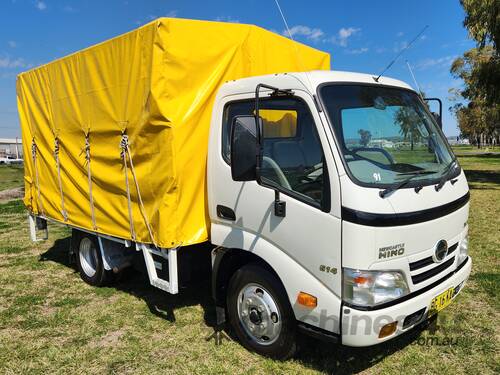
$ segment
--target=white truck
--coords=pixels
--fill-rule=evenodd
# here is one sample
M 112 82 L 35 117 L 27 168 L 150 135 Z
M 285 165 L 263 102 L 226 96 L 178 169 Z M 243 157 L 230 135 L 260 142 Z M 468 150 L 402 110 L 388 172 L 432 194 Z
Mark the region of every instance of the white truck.
M 294 72 L 243 78 L 223 83 L 217 90 L 211 113 L 206 170 L 207 210 L 210 222 L 209 241 L 193 252 L 180 246 L 168 248 L 101 233 L 74 225 L 73 250 L 82 279 L 93 285 L 103 285 L 112 273 L 130 265 L 134 257 L 142 257 L 152 285 L 171 293 L 178 293 L 184 276 L 209 268 L 219 330 L 227 320 L 240 342 L 249 349 L 274 358 L 287 358 L 295 352 L 297 334 L 303 333 L 348 346 L 369 346 L 387 341 L 425 321 L 448 305 L 462 289 L 471 269 L 471 260 L 468 254 L 468 227 L 469 193 L 467 181 L 438 124 L 419 95 L 403 81 L 382 77 L 376 80 L 372 75 L 334 71 Z M 46 228 L 47 215 L 31 212 L 31 229 Z M 189 255 L 191 261 L 183 262 L 182 258 Z

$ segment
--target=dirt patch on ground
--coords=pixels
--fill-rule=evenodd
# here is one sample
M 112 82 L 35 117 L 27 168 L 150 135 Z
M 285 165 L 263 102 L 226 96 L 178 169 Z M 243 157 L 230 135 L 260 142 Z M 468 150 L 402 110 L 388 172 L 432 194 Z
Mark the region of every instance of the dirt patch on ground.
M 126 332 L 122 330 L 118 330 L 116 331 L 110 332 L 106 334 L 106 335 L 102 337 L 96 342 L 95 343 L 96 346 L 101 347 L 112 347 L 116 346 L 122 337 L 125 333 Z
M 9 200 L 14 199 L 22 198 L 24 195 L 24 187 L 20 187 L 16 188 L 8 189 L 0 191 L 0 202 Z

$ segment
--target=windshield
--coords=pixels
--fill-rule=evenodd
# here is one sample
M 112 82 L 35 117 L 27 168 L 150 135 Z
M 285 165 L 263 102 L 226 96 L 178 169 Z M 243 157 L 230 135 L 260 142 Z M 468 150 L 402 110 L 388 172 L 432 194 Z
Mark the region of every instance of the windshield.
M 329 84 L 320 87 L 320 95 L 325 106 L 339 144 L 347 170 L 354 182 L 365 186 L 388 187 L 398 184 L 412 176 L 411 180 L 405 186 L 413 186 L 436 183 L 447 170 L 454 157 L 436 122 L 416 93 L 409 90 L 371 85 L 337 84 Z

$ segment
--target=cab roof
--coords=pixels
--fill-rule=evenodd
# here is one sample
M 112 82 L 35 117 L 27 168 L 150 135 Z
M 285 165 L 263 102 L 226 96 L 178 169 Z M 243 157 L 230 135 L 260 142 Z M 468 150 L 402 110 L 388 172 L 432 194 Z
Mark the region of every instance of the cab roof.
M 283 89 L 292 88 L 296 89 L 301 86 L 306 90 L 315 92 L 318 86 L 323 83 L 356 83 L 398 87 L 414 91 L 412 87 L 402 81 L 388 77 L 382 76 L 377 82 L 374 78 L 378 75 L 341 71 L 332 71 L 318 70 L 307 72 L 297 72 L 283 73 L 245 78 L 226 82 L 221 89 L 226 95 L 234 93 L 254 92 L 258 83 L 263 83 Z

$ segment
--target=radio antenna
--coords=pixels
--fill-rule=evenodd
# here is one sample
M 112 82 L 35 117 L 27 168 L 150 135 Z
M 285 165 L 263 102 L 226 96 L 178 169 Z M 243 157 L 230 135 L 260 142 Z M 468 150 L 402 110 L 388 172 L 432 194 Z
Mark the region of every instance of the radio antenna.
M 396 56 L 387 66 L 377 77 L 373 77 L 373 79 L 377 82 L 378 82 L 380 77 L 390 68 L 405 51 L 409 49 L 412 45 L 424 32 L 429 26 L 430 25 L 426 25 L 410 42 L 410 43 L 403 48 Z
M 406 63 L 413 80 L 415 85 L 417 89 L 419 94 L 422 98 L 423 99 L 422 91 L 421 90 L 416 79 L 412 69 L 407 59 L 406 62 Z
M 285 17 L 283 12 L 278 1 L 279 0 L 275 0 L 275 3 L 278 9 L 285 26 L 286 29 L 289 36 L 292 41 L 294 41 L 294 39 L 292 35 Z
M 310 87 L 311 93 L 313 89 L 313 87 L 311 81 L 309 77 L 309 73 L 306 71 L 296 44 L 294 43 L 294 44 L 295 52 L 297 56 L 297 60 L 298 64 L 300 67 L 300 69 L 304 71 L 306 77 Z M 278 0 L 274 0 L 282 19 L 289 37 L 293 42 L 295 42 L 295 39 L 294 39 L 287 22 Z

